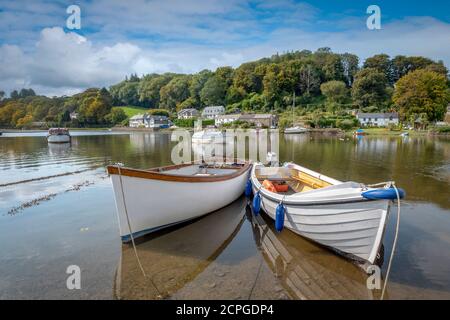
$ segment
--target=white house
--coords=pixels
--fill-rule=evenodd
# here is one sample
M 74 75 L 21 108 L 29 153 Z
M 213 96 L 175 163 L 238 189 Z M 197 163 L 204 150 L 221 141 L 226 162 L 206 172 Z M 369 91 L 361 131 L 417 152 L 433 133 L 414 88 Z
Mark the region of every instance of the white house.
M 169 121 L 168 117 L 159 115 L 147 115 L 144 120 L 145 126 L 147 128 L 162 128 L 169 127 Z
M 215 119 L 218 115 L 222 115 L 225 113 L 225 109 L 224 106 L 207 106 L 209 107 L 205 107 L 202 112 L 202 118 L 207 119 Z
M 361 126 L 373 126 L 384 127 L 389 125 L 390 124 L 398 125 L 399 121 L 398 113 L 358 113 L 357 116 L 358 121 L 360 122 Z
M 216 116 L 215 121 L 215 126 L 220 126 L 224 124 L 231 123 L 235 121 L 239 120 L 240 114 L 226 114 L 224 115 L 220 115 Z
M 144 120 L 144 114 L 139 114 L 132 116 L 129 120 L 129 127 L 135 128 L 144 127 L 145 127 Z
M 199 112 L 197 109 L 191 108 L 186 108 L 188 109 L 183 109 L 178 112 L 178 119 L 187 119 L 196 118 L 199 116 Z
M 70 115 L 69 114 L 71 120 L 77 119 L 78 117 L 78 113 L 76 112 L 71 112 Z
M 129 119 L 129 126 L 135 128 L 155 128 L 168 127 L 169 125 L 169 119 L 165 116 L 156 115 L 142 114 L 137 114 Z

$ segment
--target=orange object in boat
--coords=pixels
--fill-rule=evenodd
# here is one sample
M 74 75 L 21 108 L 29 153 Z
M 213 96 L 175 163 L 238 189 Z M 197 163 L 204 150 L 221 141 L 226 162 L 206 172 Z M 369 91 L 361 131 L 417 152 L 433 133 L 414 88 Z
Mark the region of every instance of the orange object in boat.
M 272 192 L 277 193 L 277 191 L 274 185 L 271 181 L 267 180 L 264 180 L 262 184 L 264 188 Z
M 273 184 L 277 192 L 287 192 L 289 187 L 287 184 Z

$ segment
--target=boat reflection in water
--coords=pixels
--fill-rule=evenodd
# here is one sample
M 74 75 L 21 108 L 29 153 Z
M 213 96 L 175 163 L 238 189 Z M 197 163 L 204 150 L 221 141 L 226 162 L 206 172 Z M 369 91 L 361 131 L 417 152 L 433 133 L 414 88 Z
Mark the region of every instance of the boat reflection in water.
M 245 207 L 246 203 L 242 197 L 228 206 L 192 222 L 139 238 L 136 242 L 137 253 L 146 274 L 145 278 L 137 261 L 132 245 L 123 244 L 121 258 L 117 271 L 114 296 L 119 299 L 158 299 L 170 296 L 179 289 L 192 280 L 206 268 L 227 246 L 239 230 L 245 218 Z
M 369 290 L 366 284 L 368 276 L 361 268 L 325 249 L 296 235 L 292 232 L 286 229 L 279 233 L 275 231 L 272 220 L 262 212 L 257 216 L 253 215 L 249 207 L 246 216 L 251 222 L 255 240 L 263 255 L 266 262 L 278 278 L 283 286 L 294 299 L 379 299 L 380 290 Z
M 117 299 L 160 299 L 164 298 L 179 299 L 231 299 L 251 297 L 261 299 L 378 299 L 381 292 L 369 290 L 366 285 L 368 275 L 360 268 L 330 251 L 298 236 L 286 229 L 279 233 L 274 230 L 273 221 L 263 213 L 255 217 L 247 204 L 247 200 L 241 197 L 230 205 L 202 218 L 152 234 L 144 236 L 136 240 L 137 253 L 146 275 L 142 273 L 131 244 L 122 244 L 122 252 L 116 275 L 114 295 Z M 252 231 L 256 246 L 251 243 L 251 239 L 240 233 Z M 235 238 L 250 240 L 249 243 L 236 245 Z M 257 293 L 248 295 L 252 287 L 259 288 Z M 253 272 L 246 272 L 250 264 L 253 268 Z M 239 259 L 231 259 L 234 254 L 242 257 Z M 225 275 L 216 275 L 217 271 L 223 271 Z M 213 282 L 217 282 L 217 287 L 209 286 Z M 236 250 L 247 253 L 239 254 Z M 234 261 L 228 264 L 223 261 Z

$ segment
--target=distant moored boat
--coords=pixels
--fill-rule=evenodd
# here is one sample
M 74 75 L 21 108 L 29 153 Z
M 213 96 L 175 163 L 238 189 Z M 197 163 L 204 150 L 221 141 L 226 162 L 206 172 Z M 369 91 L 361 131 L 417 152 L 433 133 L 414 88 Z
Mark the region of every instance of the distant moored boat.
M 290 127 L 285 129 L 284 132 L 286 134 L 293 134 L 304 133 L 308 131 L 308 129 L 303 127 L 297 126 L 293 126 L 295 127 Z
M 71 137 L 68 129 L 66 128 L 51 128 L 48 130 L 47 141 L 50 143 L 68 143 L 71 141 Z

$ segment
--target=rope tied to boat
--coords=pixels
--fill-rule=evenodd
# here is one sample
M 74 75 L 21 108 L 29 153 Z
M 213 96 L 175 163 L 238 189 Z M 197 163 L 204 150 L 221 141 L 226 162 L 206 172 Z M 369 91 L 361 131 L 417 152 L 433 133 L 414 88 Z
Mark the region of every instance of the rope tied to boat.
M 133 234 L 129 217 L 127 209 L 124 191 L 122 177 L 121 173 L 121 169 L 124 165 L 125 164 L 119 162 L 114 165 L 117 167 L 118 171 L 119 179 L 121 188 L 121 192 L 124 208 L 125 213 L 128 227 L 129 228 L 130 236 L 134 252 L 140 269 L 144 277 L 145 278 L 149 279 L 152 285 L 155 289 L 159 296 L 160 297 L 162 297 L 162 295 L 155 284 L 151 278 L 147 277 L 147 276 L 140 260 L 137 250 Z
M 396 229 L 392 247 L 391 254 L 390 256 L 385 279 L 380 300 L 383 300 L 387 285 L 391 268 L 392 263 L 395 251 L 398 238 L 399 229 L 400 223 L 400 213 L 401 209 L 400 198 L 400 194 L 396 186 L 394 181 L 390 181 L 390 187 L 394 188 L 395 191 L 397 196 L 397 202 L 398 206 L 397 217 Z
M 397 220 L 395 233 L 388 265 L 387 267 L 385 279 L 380 299 L 383 300 L 387 285 L 392 264 L 393 258 L 395 253 L 398 237 L 400 223 L 401 201 L 400 199 L 404 197 L 405 193 L 403 189 L 397 188 L 395 181 L 388 181 L 367 185 L 361 184 L 361 195 L 365 198 L 369 200 L 397 200 L 398 209 L 397 212 Z M 384 186 L 384 188 L 376 188 L 376 187 Z M 374 188 L 373 190 L 369 190 L 369 188 Z

